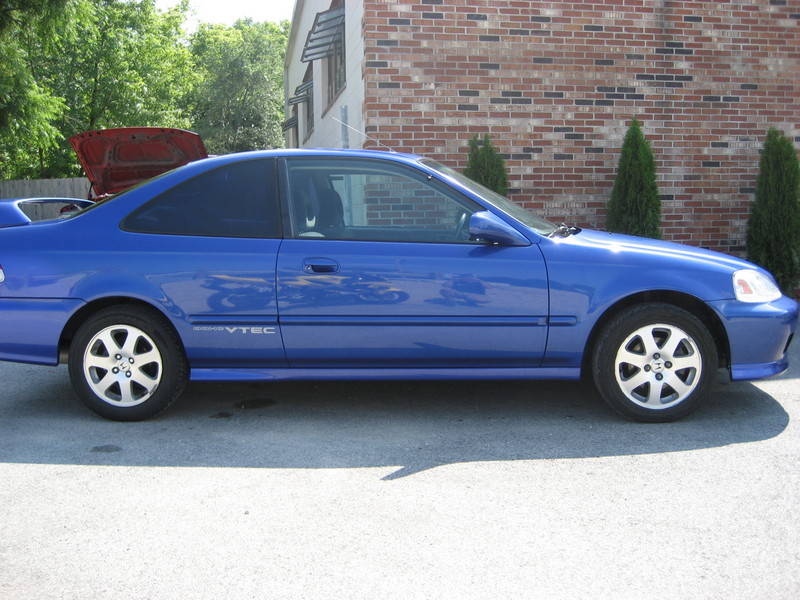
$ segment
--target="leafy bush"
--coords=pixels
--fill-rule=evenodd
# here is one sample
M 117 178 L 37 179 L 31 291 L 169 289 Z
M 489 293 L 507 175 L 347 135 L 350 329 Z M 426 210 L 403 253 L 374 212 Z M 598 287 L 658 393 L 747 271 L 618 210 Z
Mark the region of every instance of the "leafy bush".
M 775 129 L 769 128 L 760 161 L 754 201 L 748 222 L 746 239 L 748 258 L 771 272 L 784 292 L 790 294 L 800 281 L 800 165 L 796 150 L 791 140 Z
M 624 139 L 615 180 L 607 207 L 607 231 L 623 233 L 658 239 L 660 238 L 661 204 L 656 178 L 656 167 L 650 143 L 643 135 L 638 120 L 634 117 Z
M 504 159 L 492 144 L 489 135 L 485 134 L 482 142 L 476 134 L 469 143 L 470 148 L 467 167 L 464 173 L 466 176 L 503 196 L 507 194 L 508 182 L 508 176 Z

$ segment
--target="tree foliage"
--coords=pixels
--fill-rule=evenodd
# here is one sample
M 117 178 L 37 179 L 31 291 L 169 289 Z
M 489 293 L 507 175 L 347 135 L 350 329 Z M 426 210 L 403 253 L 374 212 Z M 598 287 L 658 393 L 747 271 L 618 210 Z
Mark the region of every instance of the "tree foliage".
M 288 21 L 278 25 L 269 22 L 257 23 L 249 20 L 238 20 L 232 27 L 202 24 L 191 40 L 191 50 L 200 74 L 200 81 L 192 96 L 193 126 L 203 138 L 210 152 L 219 154 L 259 148 L 279 147 L 284 143 L 280 125 L 283 117 L 283 68 L 285 51 L 289 30 Z
M 113 127 L 136 126 L 182 127 L 195 130 L 205 137 L 210 151 L 218 153 L 282 145 L 280 124 L 283 118 L 283 60 L 289 25 L 240 21 L 232 27 L 203 25 L 191 37 L 182 29 L 189 9 L 187 0 L 164 12 L 156 8 L 155 0 L 16 0 L 13 4 L 0 2 L 0 178 L 56 177 L 77 175 L 80 167 L 66 139 L 82 131 Z
M 39 171 L 40 176 L 56 176 L 67 173 L 77 174 L 77 162 L 65 139 L 83 131 L 120 126 L 157 126 L 188 127 L 191 121 L 183 99 L 194 80 L 191 57 L 183 39 L 182 23 L 187 9 L 185 3 L 163 14 L 155 9 L 155 0 L 141 0 L 128 2 L 92 0 L 84 17 L 74 24 L 74 35 L 59 39 L 58 52 L 62 60 L 42 62 L 39 67 L 39 77 L 64 100 L 64 106 L 55 123 L 62 137 L 61 143 L 47 152 Z
M 650 143 L 643 135 L 639 122 L 634 117 L 624 139 L 615 180 L 607 207 L 607 231 L 660 239 L 661 204 L 656 177 L 656 167 Z
M 485 134 L 482 140 L 476 135 L 470 140 L 469 147 L 468 163 L 464 173 L 468 177 L 503 196 L 507 194 L 508 182 L 508 175 L 504 160 L 502 156 L 493 145 L 489 135 Z
M 70 0 L 19 0 L 0 5 L 0 177 L 7 177 L 13 174 L 12 165 L 30 159 L 32 149 L 51 147 L 59 138 L 59 132 L 53 123 L 64 106 L 64 101 L 52 93 L 47 83 L 37 79 L 35 62 L 31 60 L 29 49 L 34 43 L 49 52 L 54 47 L 49 41 L 69 32 L 69 25 L 78 5 Z
M 800 162 L 792 141 L 776 129 L 769 128 L 760 160 L 754 201 L 747 227 L 747 248 L 748 258 L 771 272 L 784 292 L 791 295 L 800 280 Z

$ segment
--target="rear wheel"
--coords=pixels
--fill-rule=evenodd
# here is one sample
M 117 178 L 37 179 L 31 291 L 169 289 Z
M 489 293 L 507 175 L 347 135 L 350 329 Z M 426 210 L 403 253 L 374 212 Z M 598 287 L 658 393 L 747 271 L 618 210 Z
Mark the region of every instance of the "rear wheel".
M 608 404 L 622 415 L 635 420 L 649 422 L 668 422 L 684 417 L 697 408 L 704 399 L 715 376 L 718 358 L 714 342 L 705 326 L 693 315 L 675 306 L 664 304 L 642 304 L 625 310 L 606 325 L 594 350 L 593 359 L 593 374 L 597 387 Z
M 183 391 L 187 378 L 187 364 L 180 343 L 170 324 L 158 313 L 142 307 L 113 307 L 99 312 L 81 326 L 72 341 L 69 360 L 69 371 L 73 386 L 86 405 L 95 412 L 109 419 L 121 421 L 133 421 L 147 419 L 166 409 Z

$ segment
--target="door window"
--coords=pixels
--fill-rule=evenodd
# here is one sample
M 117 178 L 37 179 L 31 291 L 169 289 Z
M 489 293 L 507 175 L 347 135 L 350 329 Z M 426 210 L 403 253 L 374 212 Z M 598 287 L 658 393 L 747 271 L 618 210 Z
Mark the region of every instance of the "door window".
M 293 236 L 304 238 L 412 242 L 478 243 L 470 240 L 468 225 L 470 215 L 481 208 L 470 200 L 424 173 L 407 166 L 378 160 L 317 158 L 313 159 L 289 159 L 288 166 Z

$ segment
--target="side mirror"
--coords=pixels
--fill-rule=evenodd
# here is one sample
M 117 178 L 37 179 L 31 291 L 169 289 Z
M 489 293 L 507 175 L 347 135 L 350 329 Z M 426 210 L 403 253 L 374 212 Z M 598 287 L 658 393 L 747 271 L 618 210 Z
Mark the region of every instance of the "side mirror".
M 469 233 L 472 238 L 482 240 L 503 246 L 528 246 L 532 244 L 528 239 L 501 219 L 489 211 L 479 211 L 471 215 L 469 223 Z

